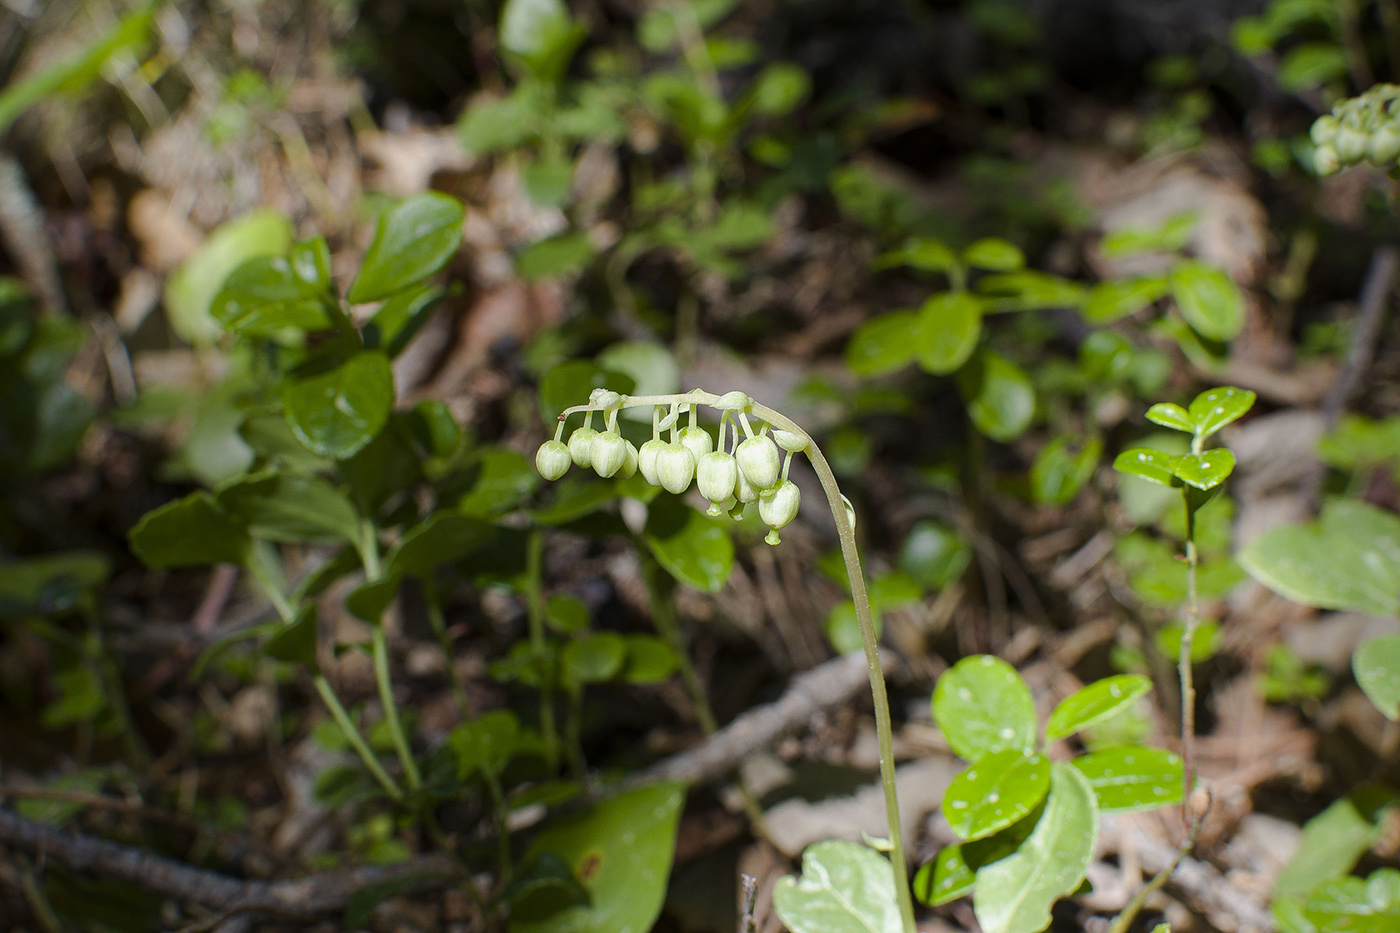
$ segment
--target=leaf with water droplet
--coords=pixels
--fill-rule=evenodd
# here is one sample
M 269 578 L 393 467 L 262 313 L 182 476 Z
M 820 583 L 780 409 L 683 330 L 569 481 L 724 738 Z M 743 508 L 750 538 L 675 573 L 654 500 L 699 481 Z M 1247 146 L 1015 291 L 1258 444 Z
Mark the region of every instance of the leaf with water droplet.
M 1156 403 L 1148 409 L 1146 416 L 1151 422 L 1170 428 L 1189 433 L 1193 433 L 1196 426 L 1187 411 L 1180 406 L 1173 403 Z
M 1034 704 L 1029 689 L 1011 665 L 989 654 L 962 659 L 939 679 L 932 698 L 933 717 L 954 752 L 966 760 L 975 761 L 992 752 L 1010 749 L 1029 754 L 1033 751 L 1037 734 Z
M 1388 636 L 1372 639 L 1363 643 L 1353 656 L 1352 667 L 1358 684 L 1375 705 L 1391 720 L 1400 719 L 1400 636 Z
M 1114 469 L 1158 485 L 1167 486 L 1176 485 L 1172 468 L 1176 456 L 1149 448 L 1132 448 L 1119 454 L 1114 461 Z
M 1182 799 L 1182 761 L 1179 756 L 1163 749 L 1132 745 L 1124 745 L 1078 757 L 1070 763 L 1087 778 L 1097 797 L 1100 812 L 1121 812 L 1152 809 L 1165 805 L 1177 803 Z
M 1221 484 L 1233 472 L 1235 461 L 1233 453 L 1224 447 L 1199 454 L 1186 454 L 1175 457 L 1171 466 L 1172 473 L 1188 485 L 1204 491 L 1212 489 Z
M 1201 392 L 1189 405 L 1189 414 L 1196 434 L 1204 439 L 1243 416 L 1253 406 L 1257 395 L 1252 391 L 1231 387 L 1218 387 Z
M 1151 680 L 1139 675 L 1120 675 L 1102 679 L 1083 688 L 1061 701 L 1052 713 L 1046 727 L 1046 740 L 1052 741 L 1072 734 L 1117 712 L 1151 689 Z
M 987 837 L 1020 820 L 1032 811 L 1045 796 L 1049 787 L 1050 761 L 1041 755 L 1027 756 L 1018 750 L 1006 749 L 983 756 L 951 782 L 943 799 L 943 812 L 954 832 L 969 841 Z

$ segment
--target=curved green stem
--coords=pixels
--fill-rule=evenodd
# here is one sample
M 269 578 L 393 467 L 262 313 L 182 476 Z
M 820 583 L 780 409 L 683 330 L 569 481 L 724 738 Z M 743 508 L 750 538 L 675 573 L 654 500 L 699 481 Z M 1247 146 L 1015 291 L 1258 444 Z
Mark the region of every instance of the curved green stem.
M 394 699 L 387 644 L 382 619 L 372 625 L 372 659 L 378 693 L 395 748 L 411 790 L 417 790 L 422 784 L 420 773 L 415 761 Z M 367 583 L 377 581 L 383 575 L 375 527 L 369 519 L 361 519 L 360 540 L 357 544 L 365 570 Z

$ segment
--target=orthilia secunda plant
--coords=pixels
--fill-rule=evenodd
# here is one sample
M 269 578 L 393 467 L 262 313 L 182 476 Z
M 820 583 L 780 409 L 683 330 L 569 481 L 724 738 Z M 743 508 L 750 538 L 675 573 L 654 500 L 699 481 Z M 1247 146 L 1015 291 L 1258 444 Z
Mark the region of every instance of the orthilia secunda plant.
M 685 492 L 695 480 L 702 495 L 711 502 L 707 515 L 741 517 L 744 504 L 757 501 L 761 518 L 771 528 L 765 539 L 772 546 L 780 543 L 779 532 L 796 518 L 802 496 L 788 475 L 794 455 L 805 453 L 818 477 L 835 521 L 860 629 L 873 697 L 888 828 L 888 845 L 904 933 L 916 933 L 895 789 L 891 723 L 888 700 L 868 598 L 856 547 L 853 508 L 840 491 L 830 465 L 810 436 L 791 419 L 737 391 L 718 395 L 699 390 L 674 395 L 630 396 L 595 388 L 587 404 L 570 407 L 560 414 L 554 438 L 543 443 L 536 454 L 536 467 L 546 480 L 560 479 L 572 465 L 593 469 L 602 476 L 642 474 L 647 483 L 677 495 Z M 636 450 L 617 433 L 617 417 L 621 409 L 652 406 L 653 437 Z M 701 405 L 720 411 L 717 446 L 697 420 Z M 567 421 L 575 414 L 583 414 L 583 423 L 564 441 Z M 607 429 L 600 433 L 591 427 L 594 415 L 602 414 Z
M 1380 168 L 1393 168 L 1400 157 L 1400 85 L 1379 84 L 1357 97 L 1344 100 L 1335 105 L 1331 113 L 1319 117 L 1310 128 L 1310 136 L 1314 145 L 1314 167 L 1319 175 L 1330 175 L 1366 160 Z

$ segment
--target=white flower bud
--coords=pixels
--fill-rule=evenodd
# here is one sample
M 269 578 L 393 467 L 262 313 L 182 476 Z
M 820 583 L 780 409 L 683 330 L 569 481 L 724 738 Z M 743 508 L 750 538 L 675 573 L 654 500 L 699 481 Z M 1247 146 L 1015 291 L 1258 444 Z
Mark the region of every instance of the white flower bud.
M 778 480 L 781 465 L 779 452 L 773 440 L 764 436 L 753 436 L 742 442 L 737 449 L 736 456 L 740 472 L 744 474 L 755 487 L 761 490 L 771 488 Z
M 1368 160 L 1379 167 L 1386 167 L 1395 162 L 1400 156 L 1400 128 L 1393 123 L 1380 126 L 1372 132 L 1368 140 L 1367 155 Z
M 807 447 L 809 442 L 807 438 L 794 433 L 779 429 L 774 429 L 773 438 L 777 445 L 787 452 L 796 453 L 804 451 Z
M 657 460 L 659 453 L 668 446 L 665 442 L 659 439 L 653 439 L 644 443 L 639 451 L 638 464 L 640 470 L 646 481 L 653 486 L 660 486 L 660 481 L 657 469 Z
M 590 427 L 580 427 L 572 433 L 568 442 L 568 448 L 574 464 L 585 469 L 591 465 L 591 447 L 593 440 L 599 433 Z
M 736 479 L 735 498 L 740 503 L 745 504 L 757 501 L 761 491 L 750 482 L 743 470 L 736 468 Z
M 718 410 L 744 410 L 750 405 L 750 399 L 746 394 L 736 390 L 727 393 L 720 397 L 712 406 Z
M 539 448 L 536 455 L 535 461 L 538 472 L 547 480 L 553 481 L 559 479 L 567 472 L 572 460 L 569 447 L 561 441 L 552 439 L 543 443 Z
M 656 455 L 656 470 L 662 487 L 673 494 L 683 493 L 689 486 L 694 476 L 696 466 L 694 457 L 687 448 L 677 443 L 667 445 Z
M 597 408 L 608 408 L 620 404 L 622 398 L 620 394 L 614 391 L 599 387 L 593 389 L 590 395 L 589 402 L 590 406 Z
M 697 464 L 702 458 L 713 450 L 713 442 L 708 432 L 699 426 L 688 426 L 678 431 L 678 442 L 689 450 Z
M 1339 126 L 1338 117 L 1328 114 L 1317 118 L 1310 129 L 1310 137 L 1315 146 L 1329 145 L 1335 140 Z
M 737 463 L 732 455 L 722 451 L 715 451 L 704 454 L 697 462 L 696 475 L 698 489 L 702 495 L 713 503 L 721 502 L 735 495 L 738 475 Z
M 620 435 L 612 430 L 598 434 L 593 440 L 590 450 L 591 466 L 602 478 L 610 478 L 620 470 L 626 458 L 626 443 Z
M 1333 145 L 1338 156 L 1344 165 L 1353 165 L 1361 161 L 1366 155 L 1368 135 L 1364 129 L 1343 124 L 1339 129 Z
M 629 441 L 625 441 L 626 452 L 624 461 L 620 471 L 620 475 L 625 478 L 629 478 L 635 475 L 638 469 L 639 455 L 637 447 Z
M 1313 157 L 1314 169 L 1319 176 L 1327 176 L 1337 173 L 1341 168 L 1341 161 L 1336 149 L 1331 144 L 1321 146 L 1314 150 Z
M 791 480 L 785 480 L 775 488 L 762 494 L 759 501 L 760 518 L 773 529 L 765 539 L 770 544 L 778 544 L 778 530 L 786 526 L 796 517 L 800 503 L 800 493 L 796 485 Z

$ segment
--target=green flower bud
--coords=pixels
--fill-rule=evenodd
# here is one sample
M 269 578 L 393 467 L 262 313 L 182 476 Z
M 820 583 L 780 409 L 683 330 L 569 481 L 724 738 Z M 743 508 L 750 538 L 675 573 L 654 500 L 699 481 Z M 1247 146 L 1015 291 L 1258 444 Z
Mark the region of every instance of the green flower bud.
M 796 485 L 791 480 L 785 480 L 777 487 L 762 494 L 759 501 L 760 518 L 773 529 L 765 539 L 771 544 L 778 543 L 777 531 L 786 526 L 796 517 L 800 503 L 800 493 Z
M 574 464 L 585 469 L 591 465 L 591 444 L 599 432 L 589 427 L 580 427 L 572 433 L 568 442 L 568 448 Z
M 722 451 L 714 451 L 705 454 L 698 460 L 696 470 L 697 485 L 701 494 L 713 503 L 721 502 L 735 495 L 738 473 L 737 463 L 732 455 Z
M 593 440 L 590 450 L 591 466 L 602 478 L 610 478 L 622 468 L 626 458 L 626 443 L 618 433 L 611 431 L 598 434 Z
M 809 443 L 808 439 L 800 435 L 780 429 L 774 429 L 772 436 L 777 445 L 787 452 L 796 453 L 804 451 Z
M 620 471 L 620 475 L 625 478 L 629 478 L 633 476 L 637 473 L 638 467 L 639 455 L 637 447 L 629 441 L 625 441 L 626 452 L 624 461 Z
M 667 443 L 659 439 L 653 439 L 644 443 L 639 451 L 638 464 L 640 471 L 649 485 L 656 486 L 660 485 L 659 475 L 657 471 L 657 460 L 659 453 L 667 447 Z
M 1331 145 L 1323 145 L 1314 150 L 1313 157 L 1313 164 L 1315 172 L 1320 176 L 1330 176 L 1341 170 L 1341 161 L 1336 149 Z
M 701 459 L 713 450 L 713 440 L 707 431 L 697 425 L 683 428 L 678 432 L 678 442 L 689 450 L 698 465 Z
M 736 456 L 739 469 L 755 487 L 761 490 L 771 488 L 778 480 L 781 464 L 778 449 L 772 439 L 762 436 L 754 436 L 742 442 L 737 449 Z
M 760 489 L 750 482 L 742 469 L 736 469 L 736 478 L 735 497 L 738 502 L 745 504 L 757 501 L 760 494 Z
M 742 410 L 748 407 L 750 400 L 746 394 L 737 390 L 726 393 L 717 400 L 712 407 L 722 411 L 729 410 Z
M 1344 124 L 1339 128 L 1333 145 L 1339 158 L 1344 165 L 1353 165 L 1361 161 L 1366 155 L 1368 136 L 1364 129 L 1354 127 Z
M 1310 130 L 1310 137 L 1315 146 L 1322 146 L 1332 144 L 1336 137 L 1340 125 L 1337 117 L 1329 114 L 1320 117 L 1314 122 Z
M 1400 128 L 1392 123 L 1381 126 L 1372 132 L 1368 140 L 1367 153 L 1368 160 L 1379 167 L 1385 167 L 1395 162 L 1400 156 Z
M 568 446 L 561 441 L 551 439 L 543 443 L 539 448 L 536 455 L 535 461 L 538 472 L 547 480 L 553 481 L 559 479 L 567 472 L 572 460 Z
M 683 493 L 689 486 L 694 477 L 696 464 L 694 458 L 689 449 L 677 443 L 667 445 L 656 455 L 656 470 L 662 487 L 673 494 Z

